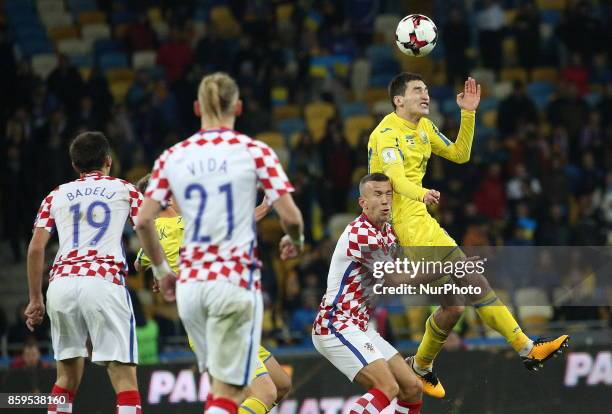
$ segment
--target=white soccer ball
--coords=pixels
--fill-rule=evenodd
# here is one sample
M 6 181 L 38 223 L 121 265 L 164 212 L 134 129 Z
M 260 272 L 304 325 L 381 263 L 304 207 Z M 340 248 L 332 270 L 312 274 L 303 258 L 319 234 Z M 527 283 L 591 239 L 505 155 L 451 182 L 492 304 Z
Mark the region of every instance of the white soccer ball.
M 399 23 L 396 30 L 396 43 L 399 49 L 405 54 L 416 57 L 422 57 L 428 55 L 434 48 L 437 42 L 438 37 L 437 28 L 433 21 L 426 16 L 419 14 L 411 14 L 402 19 Z

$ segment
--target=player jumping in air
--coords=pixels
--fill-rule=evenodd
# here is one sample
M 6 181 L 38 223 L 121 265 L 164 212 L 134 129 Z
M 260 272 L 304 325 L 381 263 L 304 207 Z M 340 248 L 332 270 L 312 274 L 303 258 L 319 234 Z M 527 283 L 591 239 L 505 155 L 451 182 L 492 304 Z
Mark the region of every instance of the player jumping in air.
M 426 171 L 427 163 L 432 153 L 457 163 L 464 163 L 469 161 L 475 126 L 475 113 L 480 101 L 480 87 L 471 77 L 465 82 L 464 89 L 457 97 L 457 103 L 461 110 L 461 122 L 457 140 L 453 142 L 446 138 L 428 118 L 430 101 L 427 86 L 419 74 L 402 73 L 393 78 L 389 85 L 389 96 L 395 110 L 384 118 L 371 134 L 368 145 L 369 173 L 380 172 L 390 177 L 394 192 L 392 223 L 402 247 L 426 247 L 431 256 L 429 260 L 458 260 L 465 257 L 455 242 L 428 213 L 426 205 L 437 204 L 441 195 L 437 190 L 422 188 L 422 179 Z M 479 297 L 469 298 L 483 322 L 503 336 L 520 356 L 528 369 L 536 369 L 568 344 L 569 335 L 563 335 L 555 339 L 532 341 L 522 330 L 510 312 L 497 297 L 483 277 L 477 282 L 487 287 Z M 433 361 L 443 346 L 450 332 L 463 312 L 465 307 L 443 304 L 427 319 L 424 336 L 416 354 L 410 361 L 414 370 L 422 379 L 425 393 L 441 399 L 445 394 L 444 388 L 432 370 Z
M 253 380 L 249 387 L 251 393 L 240 406 L 238 410 L 239 414 L 265 414 L 280 402 L 289 391 L 291 387 L 291 379 L 270 352 L 265 347 L 260 346 L 258 352 L 258 364 L 254 372 Z M 182 218 L 174 208 L 174 203 L 172 199 L 155 220 L 155 225 L 160 243 L 171 268 L 176 275 L 179 271 L 179 250 L 183 240 L 184 228 Z M 151 268 L 150 260 L 141 249 L 138 253 L 135 265 L 137 270 Z M 261 220 L 270 211 L 266 199 L 255 208 L 255 222 Z M 149 173 L 138 181 L 137 188 L 143 193 L 145 192 L 151 175 Z M 189 344 L 192 350 L 194 349 L 193 342 L 189 339 Z
M 123 230 L 127 219 L 135 221 L 143 197 L 131 183 L 109 176 L 112 162 L 109 143 L 103 134 L 98 132 L 83 132 L 73 141 L 69 150 L 72 166 L 80 176 L 77 180 L 60 185 L 44 199 L 35 220 L 33 236 L 29 246 L 27 263 L 30 301 L 26 310 L 27 324 L 30 329 L 42 322 L 45 311 L 41 289 L 45 248 L 54 232 L 58 234 L 59 248 L 52 267 L 47 295 L 47 311 L 50 317 L 52 342 L 57 366 L 57 379 L 51 394 L 67 394 L 67 404 L 48 405 L 48 414 L 72 413 L 72 401 L 81 381 L 84 367 L 84 358 L 88 356 L 87 339 L 91 338 L 93 362 L 106 365 L 109 377 L 116 394 L 117 414 L 141 414 L 141 405 L 137 382 L 136 367 L 138 360 L 133 309 L 125 281 L 128 269 L 121 242 Z
M 377 282 L 371 271 L 375 261 L 392 261 L 396 246 L 396 238 L 388 221 L 390 217 L 393 193 L 390 181 L 384 174 L 376 173 L 365 176 L 361 181 L 359 203 L 363 210 L 362 214 L 347 226 L 338 241 L 332 257 L 327 282 L 327 290 L 323 298 L 313 327 L 312 338 L 315 348 L 348 378 L 364 387 L 368 391 L 351 406 L 350 414 L 378 414 L 397 396 L 396 414 L 419 414 L 421 406 L 422 385 L 410 367 L 394 347 L 381 337 L 368 322 L 373 309 L 373 284 Z
M 287 234 L 282 240 L 299 252 L 303 243 L 303 224 L 302 217 L 290 194 L 293 189 L 274 152 L 266 145 L 233 130 L 235 119 L 242 111 L 238 88 L 234 80 L 224 73 L 216 73 L 202 78 L 194 108 L 201 121 L 201 131 L 168 149 L 156 160 L 139 217 L 137 232 L 145 253 L 151 258 L 153 273 L 165 298 L 171 300 L 176 297 L 179 315 L 194 346 L 200 371 L 207 369 L 212 379 L 212 397 L 207 404 L 206 413 L 234 414 L 243 401 L 256 364 L 261 333 L 262 311 L 259 262 L 257 258 L 254 209 L 258 184 L 263 189 L 269 203 L 274 207 Z M 179 267 L 178 284 L 159 243 L 154 221 L 163 206 L 173 196 L 184 220 L 185 232 Z

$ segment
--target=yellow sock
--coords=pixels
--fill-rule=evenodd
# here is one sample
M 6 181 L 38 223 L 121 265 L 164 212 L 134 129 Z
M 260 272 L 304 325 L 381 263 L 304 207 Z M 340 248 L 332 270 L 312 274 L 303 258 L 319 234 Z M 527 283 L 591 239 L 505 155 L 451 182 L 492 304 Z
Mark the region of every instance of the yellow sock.
M 425 333 L 415 356 L 415 361 L 419 368 L 423 369 L 427 369 L 431 367 L 435 358 L 442 348 L 449 334 L 449 332 L 443 330 L 437 325 L 432 314 L 427 320 L 425 326 Z
M 515 319 L 508 309 L 497 297 L 493 291 L 474 304 L 475 309 L 481 319 L 485 324 L 499 333 L 507 340 L 515 351 L 520 352 L 530 340 L 523 332 Z
M 238 410 L 238 414 L 268 414 L 269 410 L 264 403 L 260 400 L 254 397 L 249 397 L 241 404 Z

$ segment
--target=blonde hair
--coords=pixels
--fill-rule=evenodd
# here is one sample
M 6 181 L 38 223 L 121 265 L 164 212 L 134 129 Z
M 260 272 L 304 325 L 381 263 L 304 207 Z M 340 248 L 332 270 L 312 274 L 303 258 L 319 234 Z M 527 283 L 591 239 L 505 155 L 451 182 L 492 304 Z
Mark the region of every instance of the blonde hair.
M 219 120 L 230 112 L 234 103 L 238 100 L 239 90 L 237 84 L 229 75 L 223 72 L 216 72 L 203 78 L 199 86 L 198 93 L 198 99 L 202 113 L 214 119 Z

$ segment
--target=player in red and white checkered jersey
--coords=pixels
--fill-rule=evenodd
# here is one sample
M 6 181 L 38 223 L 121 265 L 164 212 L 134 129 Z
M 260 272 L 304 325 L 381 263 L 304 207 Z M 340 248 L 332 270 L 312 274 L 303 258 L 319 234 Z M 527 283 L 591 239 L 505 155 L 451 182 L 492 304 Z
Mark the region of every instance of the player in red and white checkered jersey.
M 109 143 L 103 134 L 98 132 L 84 132 L 76 137 L 69 149 L 73 167 L 81 177 L 73 181 L 60 185 L 43 200 L 34 224 L 34 232 L 28 251 L 28 275 L 30 302 L 26 310 L 27 324 L 30 329 L 41 323 L 45 312 L 41 287 L 42 283 L 45 248 L 53 234 L 57 231 L 59 248 L 50 273 L 50 282 L 47 294 L 47 311 L 50 317 L 52 342 L 57 364 L 57 380 L 51 393 L 69 395 L 68 404 L 50 405 L 48 410 L 51 414 L 72 412 L 72 399 L 81 381 L 85 358 L 89 354 L 86 343 L 89 336 L 92 346 L 91 361 L 106 365 L 111 382 L 117 394 L 117 414 L 129 414 L 140 413 L 140 399 L 136 377 L 136 366 L 138 359 L 133 308 L 125 283 L 127 264 L 122 245 L 122 234 L 127 221 L 135 220 L 143 198 L 137 189 L 128 182 L 109 176 L 112 162 Z
M 156 160 L 138 219 L 137 231 L 144 251 L 151 259 L 153 272 L 165 297 L 171 300 L 176 296 L 179 314 L 186 330 L 193 342 L 200 370 L 207 369 L 213 380 L 212 388 L 213 400 L 207 405 L 206 413 L 233 414 L 244 399 L 256 362 L 261 333 L 262 313 L 259 262 L 256 248 L 255 205 L 258 186 L 262 188 L 269 203 L 276 209 L 287 235 L 283 239 L 283 246 L 293 248 L 296 255 L 303 243 L 303 226 L 302 217 L 290 194 L 293 190 L 274 151 L 265 144 L 233 130 L 235 119 L 242 109 L 237 85 L 233 79 L 222 72 L 203 77 L 194 108 L 201 121 L 202 129 L 189 138 L 168 149 Z M 163 255 L 153 221 L 163 205 L 173 196 L 185 222 L 184 242 L 180 255 L 178 285 Z
M 313 326 L 312 339 L 316 349 L 352 381 L 359 383 L 368 391 L 353 404 L 350 414 L 378 414 L 397 396 L 396 414 L 416 414 L 420 413 L 422 388 L 421 383 L 396 349 L 378 334 L 374 327 L 367 325 L 374 306 L 374 285 L 382 282 L 373 274 L 374 262 L 394 261 L 396 253 L 396 238 L 388 221 L 390 216 L 393 192 L 389 178 L 380 173 L 366 175 L 361 181 L 359 203 L 364 213 L 346 227 L 339 239 L 333 254 L 327 280 L 327 290 L 323 298 Z

